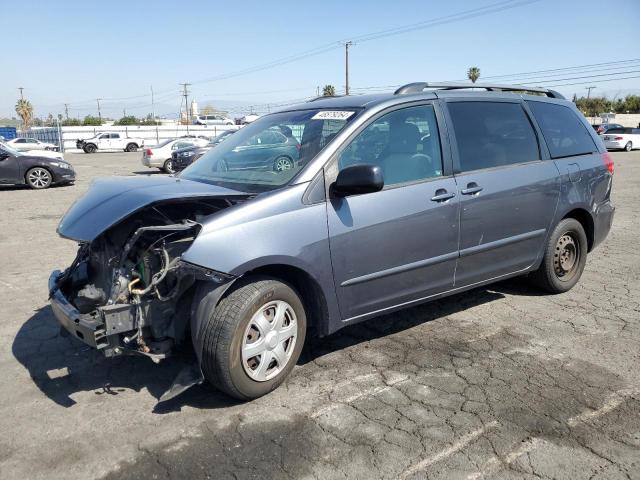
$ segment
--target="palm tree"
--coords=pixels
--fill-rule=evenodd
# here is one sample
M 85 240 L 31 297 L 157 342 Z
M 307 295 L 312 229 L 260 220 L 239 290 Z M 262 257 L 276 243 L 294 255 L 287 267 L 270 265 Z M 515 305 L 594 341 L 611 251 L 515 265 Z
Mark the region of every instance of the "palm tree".
M 15 110 L 19 117 L 22 119 L 23 129 L 28 129 L 31 125 L 33 117 L 33 108 L 31 104 L 27 99 L 21 99 L 16 102 Z
M 467 75 L 468 79 L 472 81 L 472 83 L 475 83 L 480 76 L 480 69 L 477 67 L 472 67 L 468 69 Z
M 323 87 L 323 96 L 335 96 L 335 87 L 332 85 L 328 84 Z

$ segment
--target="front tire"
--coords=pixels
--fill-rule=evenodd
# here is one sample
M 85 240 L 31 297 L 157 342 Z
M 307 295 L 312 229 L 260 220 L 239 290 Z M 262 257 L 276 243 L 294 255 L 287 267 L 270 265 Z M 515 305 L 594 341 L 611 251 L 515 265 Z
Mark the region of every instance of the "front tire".
M 175 173 L 175 169 L 173 165 L 172 159 L 168 159 L 164 162 L 163 167 L 163 171 L 169 174 L 171 174 Z
M 631 152 L 632 150 L 632 142 L 630 141 L 625 145 L 624 150 L 627 152 Z
M 25 175 L 25 179 L 28 186 L 33 189 L 46 189 L 51 185 L 52 181 L 52 176 L 50 172 L 46 169 L 42 167 L 35 167 L 28 170 Z
M 566 218 L 557 225 L 550 236 L 546 246 L 544 256 L 540 268 L 531 275 L 531 279 L 536 286 L 550 293 L 563 293 L 569 291 L 580 279 L 586 263 L 588 244 L 584 229 L 578 221 L 572 218 Z
M 306 313 L 300 297 L 292 287 L 281 281 L 267 277 L 255 277 L 242 282 L 212 310 L 207 311 L 203 308 L 198 308 L 198 314 L 204 316 L 202 367 L 205 377 L 211 384 L 232 397 L 242 400 L 255 399 L 272 391 L 282 383 L 298 361 L 306 336 Z M 206 295 L 202 301 L 201 306 L 206 306 Z
M 87 144 L 89 145 L 85 145 L 83 149 L 85 153 L 92 154 L 90 153 L 94 153 L 97 151 L 97 147 L 96 146 L 92 144 Z

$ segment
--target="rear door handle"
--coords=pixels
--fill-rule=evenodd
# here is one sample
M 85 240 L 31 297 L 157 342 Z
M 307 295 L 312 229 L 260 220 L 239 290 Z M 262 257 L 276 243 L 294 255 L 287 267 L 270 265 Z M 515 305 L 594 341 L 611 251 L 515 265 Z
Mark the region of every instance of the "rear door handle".
M 474 182 L 470 182 L 465 189 L 461 190 L 462 195 L 472 195 L 478 193 L 483 190 L 483 187 L 479 186 L 478 184 Z
M 455 193 L 447 192 L 447 190 L 443 189 L 440 189 L 436 190 L 435 195 L 431 199 L 431 201 L 438 202 L 444 202 L 454 197 L 455 197 Z

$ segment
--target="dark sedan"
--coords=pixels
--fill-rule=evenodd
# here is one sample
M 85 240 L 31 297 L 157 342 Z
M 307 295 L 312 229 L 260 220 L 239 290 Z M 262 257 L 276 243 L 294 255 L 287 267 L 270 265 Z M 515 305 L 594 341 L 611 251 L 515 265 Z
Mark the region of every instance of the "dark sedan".
M 237 146 L 223 155 L 216 167 L 220 171 L 252 170 L 261 169 L 267 171 L 279 172 L 293 169 L 299 159 L 300 143 L 293 135 L 291 129 L 285 126 L 279 126 L 261 132 L 249 138 L 247 142 Z M 206 152 L 198 153 L 183 152 L 177 151 L 175 155 L 174 168 L 179 171 L 185 168 Z
M 41 189 L 48 188 L 51 184 L 60 183 L 69 183 L 75 181 L 75 172 L 70 163 L 58 158 L 52 158 L 35 155 L 28 155 L 17 151 L 6 144 L 0 142 L 0 184 L 25 184 L 34 189 Z
M 198 159 L 212 148 L 219 144 L 226 139 L 232 134 L 236 132 L 236 130 L 227 130 L 212 138 L 206 146 L 198 146 L 196 145 L 179 149 L 172 153 L 172 157 L 171 164 L 174 172 L 182 170 Z

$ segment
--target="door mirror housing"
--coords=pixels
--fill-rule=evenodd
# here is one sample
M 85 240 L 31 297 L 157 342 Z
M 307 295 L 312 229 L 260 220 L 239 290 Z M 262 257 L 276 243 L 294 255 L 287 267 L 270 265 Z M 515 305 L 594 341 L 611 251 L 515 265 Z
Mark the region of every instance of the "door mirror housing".
M 359 164 L 347 167 L 339 172 L 335 182 L 331 185 L 331 193 L 336 197 L 344 197 L 376 192 L 382 190 L 384 183 L 382 171 L 379 166 L 368 164 Z

